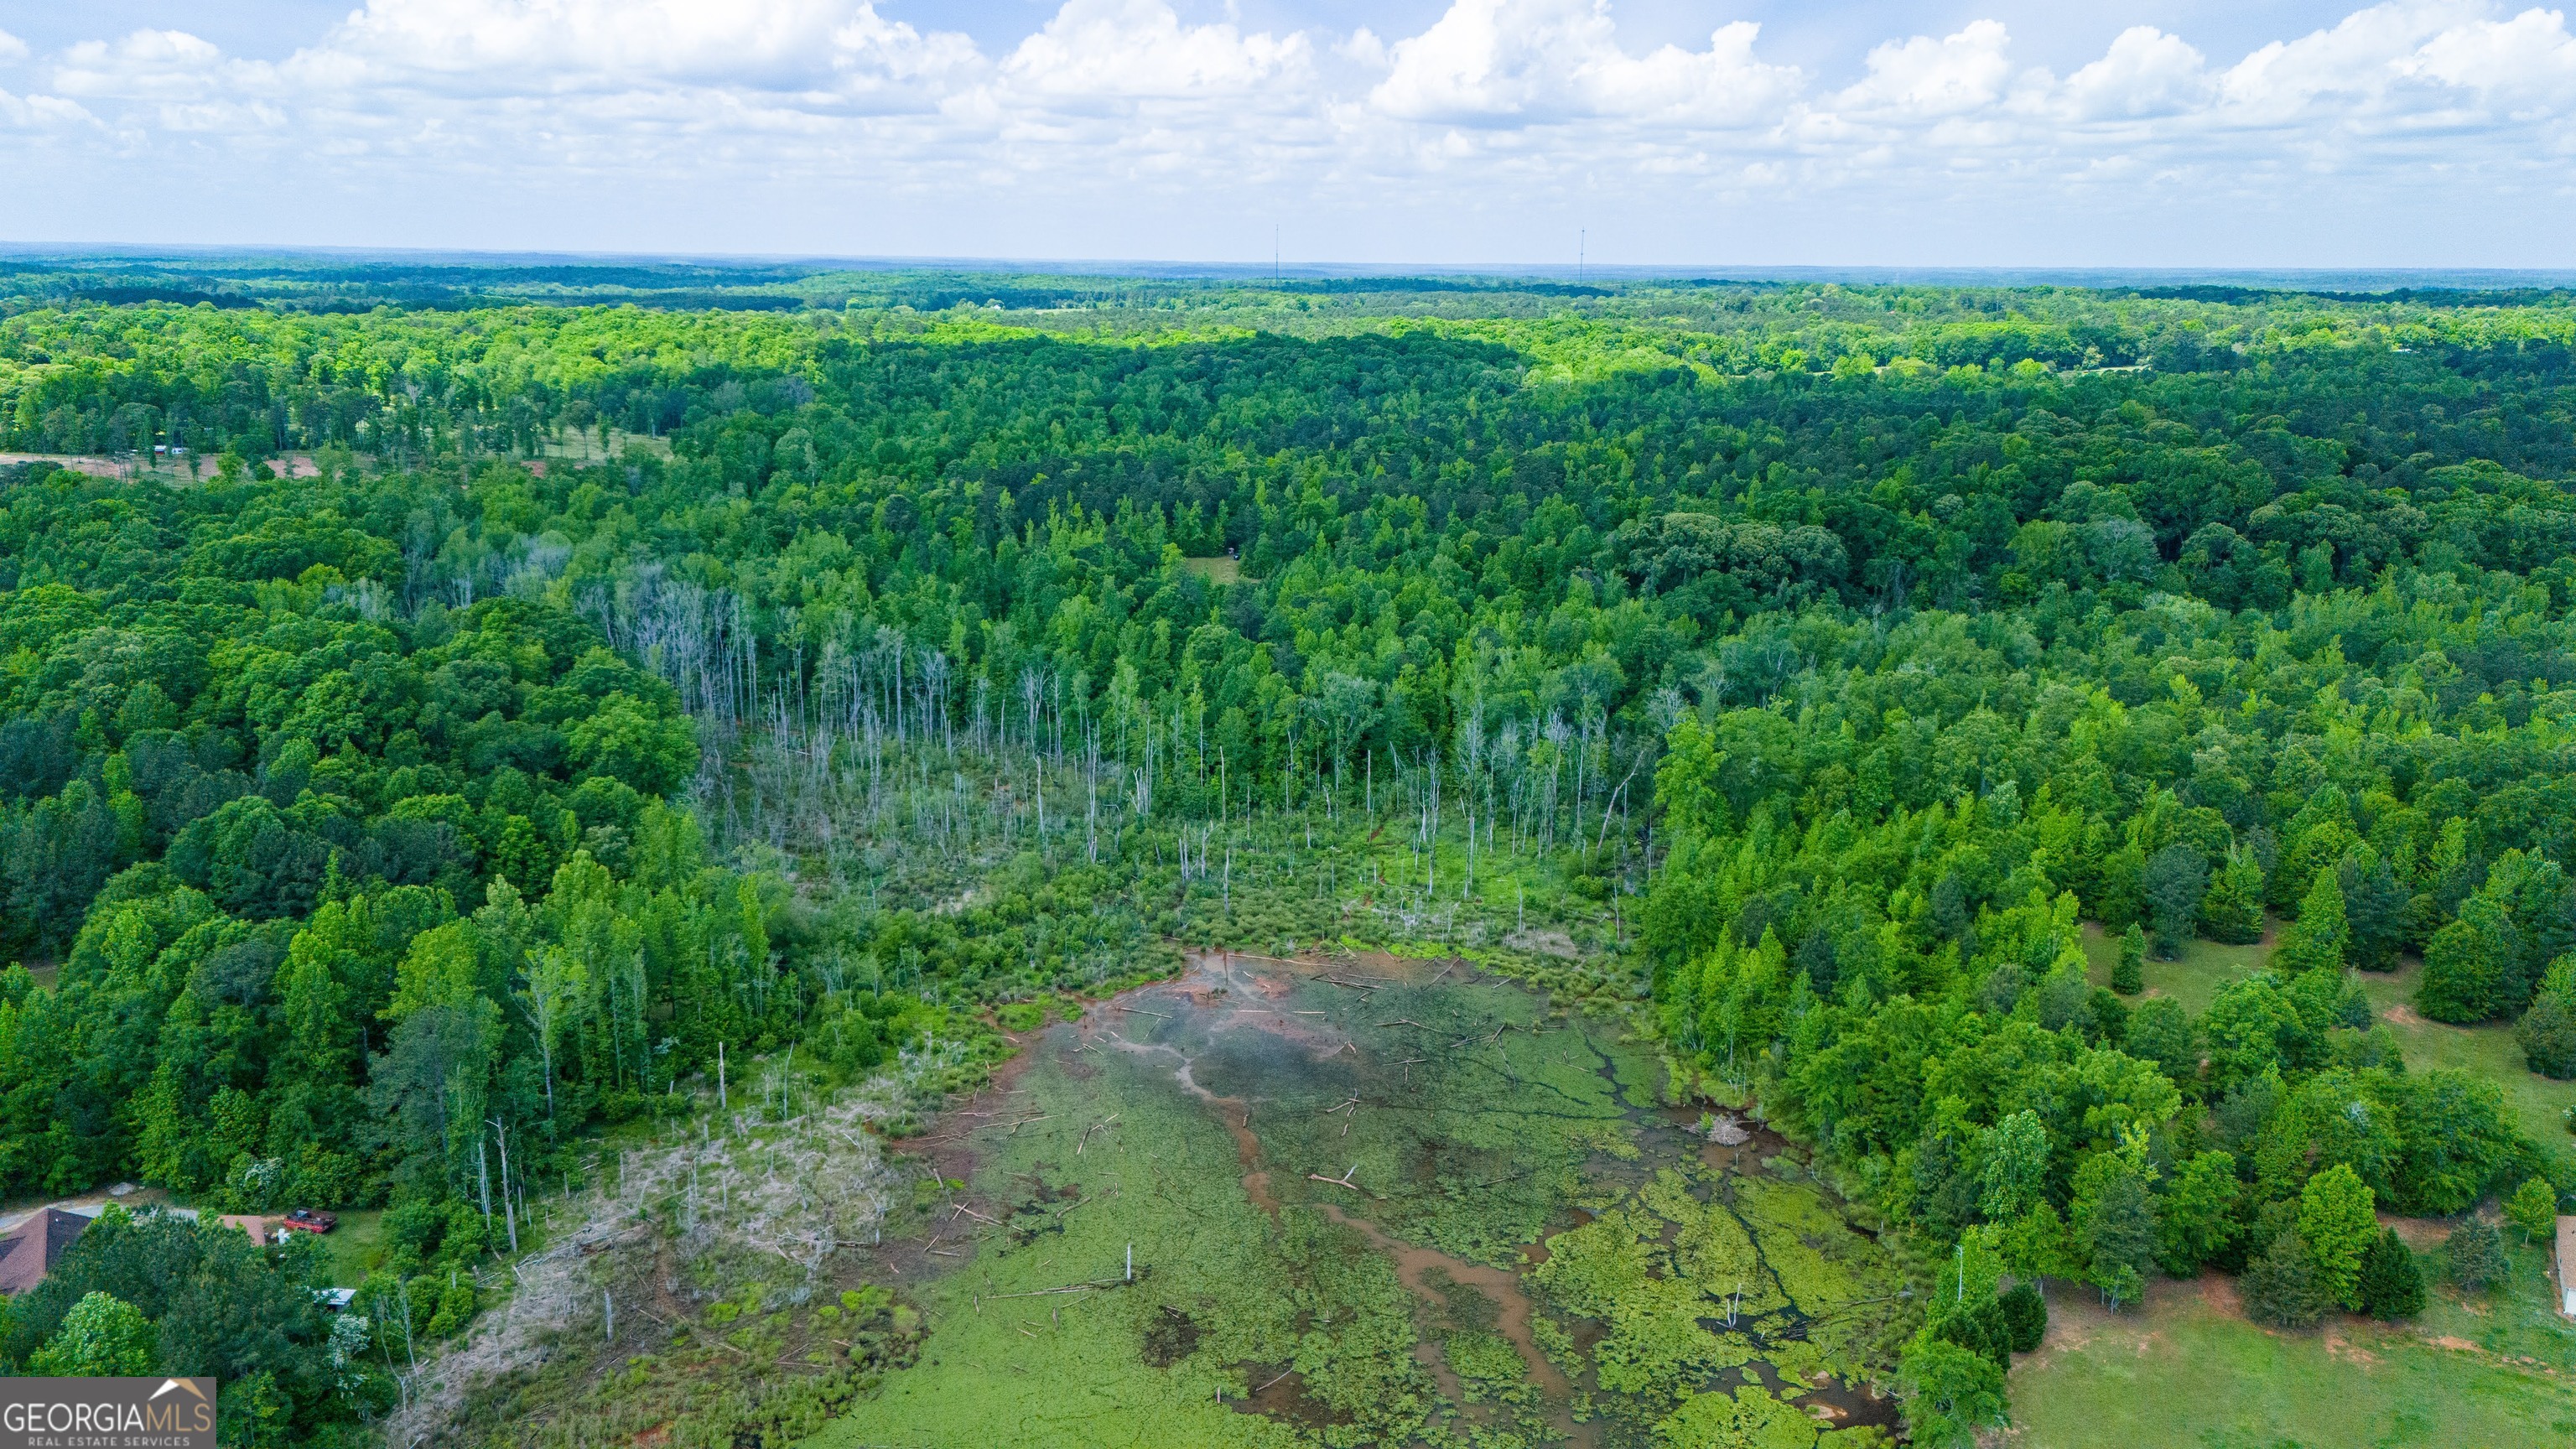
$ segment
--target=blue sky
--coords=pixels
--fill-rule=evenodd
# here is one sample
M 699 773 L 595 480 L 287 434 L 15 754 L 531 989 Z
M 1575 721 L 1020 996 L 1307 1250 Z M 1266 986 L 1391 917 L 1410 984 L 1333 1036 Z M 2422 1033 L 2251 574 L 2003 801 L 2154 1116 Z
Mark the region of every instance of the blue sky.
M 267 0 L 218 6 L 147 0 L 0 1 L 0 240 L 1251 261 L 1279 246 L 1290 261 L 1530 264 L 1572 260 L 1684 265 L 2565 266 L 2576 264 L 2576 42 L 2561 11 L 2479 1 L 2018 3 L 1618 0 L 445 0 Z

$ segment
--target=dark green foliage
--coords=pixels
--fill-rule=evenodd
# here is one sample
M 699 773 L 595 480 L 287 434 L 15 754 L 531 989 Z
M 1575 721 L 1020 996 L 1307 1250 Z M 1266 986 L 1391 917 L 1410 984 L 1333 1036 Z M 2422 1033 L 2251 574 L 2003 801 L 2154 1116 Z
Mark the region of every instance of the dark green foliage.
M 329 1323 L 310 1293 L 311 1245 L 302 1238 L 284 1248 L 261 1248 L 237 1230 L 156 1213 L 136 1217 L 112 1207 L 77 1238 L 44 1282 L 15 1301 L 0 1346 L 0 1360 L 23 1365 L 63 1328 L 85 1297 L 101 1293 L 120 1301 L 153 1326 L 153 1372 L 213 1376 L 226 1386 L 265 1374 L 290 1425 L 316 1426 L 360 1406 L 347 1397 L 351 1392 L 382 1405 L 392 1385 L 376 1380 L 343 1388 L 328 1358 Z
M 2112 975 L 2112 990 L 2123 995 L 2136 995 L 2144 990 L 2143 961 L 2145 953 L 2144 932 L 2133 923 L 2122 936 Z
M 2319 1282 L 2310 1249 L 2294 1229 L 2282 1232 L 2267 1248 L 2250 1261 L 2239 1284 L 2246 1313 L 2257 1322 L 2299 1329 L 2312 1326 L 2335 1306 L 2330 1294 Z
M 2453 1283 L 2470 1292 L 2481 1292 L 2504 1276 L 2507 1266 L 2502 1235 L 2493 1224 L 2472 1216 L 2456 1227 L 2448 1237 L 2445 1246 L 2449 1277 Z
M 1671 1047 L 1880 1192 L 1897 1227 L 1955 1235 L 1984 1220 L 2020 1234 L 2014 1250 L 2132 1300 L 2149 1272 L 2242 1261 L 2294 1315 L 2310 1311 L 2265 1217 L 2337 1164 L 2410 1213 L 2459 1213 L 2528 1159 L 2491 1083 L 2404 1071 L 2343 969 L 2426 956 L 2419 1009 L 2461 1023 L 2517 1018 L 2542 1070 L 2576 1060 L 2546 966 L 2576 946 L 2576 782 L 2559 742 L 2576 707 L 2576 382 L 2554 361 L 2563 300 L 2435 306 L 2414 299 L 2104 297 L 2078 290 L 1595 288 L 1579 315 L 1533 291 L 1436 293 L 1453 330 L 1391 325 L 1433 295 L 1184 282 L 838 281 L 812 314 L 535 307 L 317 315 L 272 306 L 66 305 L 11 281 L 0 323 L 0 445 L 104 451 L 175 441 L 239 459 L 219 480 L 119 482 L 37 468 L 0 493 L 0 1190 L 67 1193 L 126 1175 L 243 1208 L 305 1200 L 398 1203 L 396 1282 L 459 1331 L 476 1303 L 431 1266 L 470 1264 L 490 1240 L 479 1211 L 457 1216 L 490 1122 L 528 1167 L 581 1162 L 581 1134 L 672 1102 L 720 1050 L 793 1045 L 837 1082 L 988 1006 L 1107 986 L 1172 959 L 1171 939 L 1328 940 L 1363 923 L 1480 931 L 1559 884 L 1637 957 Z M 2124 937 L 2113 989 L 2188 942 L 2259 940 L 2266 906 L 2296 919 L 2270 970 L 2230 983 L 2197 1015 L 2162 996 L 2128 1009 L 2088 977 L 2086 921 Z M 1916 1423 L 1929 1443 L 1999 1421 L 1989 1332 L 1968 1323 L 1908 1356 Z M 244 1368 L 234 1401 L 319 1421 L 292 1363 Z M 1020 314 L 1025 329 L 925 314 L 961 299 L 1109 310 Z M 722 293 L 734 283 L 634 267 L 616 285 Z M 307 296 L 302 276 L 227 282 L 225 302 Z M 310 450 L 319 475 L 274 481 L 240 466 Z M 798 884 L 725 869 L 739 846 Z
M 2214 873 L 2209 888 L 2200 903 L 2200 932 L 2210 940 L 2229 944 L 2248 944 L 2262 939 L 2263 877 L 2261 867 L 2244 851 L 2234 851 Z
M 2560 1081 L 2576 1077 L 2576 973 L 2553 968 L 2548 981 L 2517 1024 L 2514 1032 L 2530 1070 Z
M 2006 1322 L 2011 1350 L 2020 1354 L 2036 1351 L 2045 1337 L 2048 1316 L 2045 1296 L 2037 1283 L 2027 1279 L 2016 1283 L 1998 1299 Z
M 2388 1229 L 2374 1242 L 2363 1263 L 2360 1282 L 2360 1310 L 2378 1319 L 2391 1320 L 2413 1317 L 2422 1310 L 2425 1300 L 2425 1284 L 2414 1254 L 2394 1229 Z
M 1994 1294 L 1981 1294 L 1964 1305 L 1944 1305 L 1932 1316 L 1931 1327 L 1935 1337 L 1979 1354 L 2001 1370 L 2009 1370 L 2011 1353 L 2015 1351 L 2015 1332 L 2006 1310 Z
M 2141 873 L 2141 883 L 2159 954 L 2170 959 L 2178 957 L 2189 939 L 2207 889 L 2208 862 L 2199 849 L 2190 843 L 2178 841 L 2163 847 L 2147 858 Z

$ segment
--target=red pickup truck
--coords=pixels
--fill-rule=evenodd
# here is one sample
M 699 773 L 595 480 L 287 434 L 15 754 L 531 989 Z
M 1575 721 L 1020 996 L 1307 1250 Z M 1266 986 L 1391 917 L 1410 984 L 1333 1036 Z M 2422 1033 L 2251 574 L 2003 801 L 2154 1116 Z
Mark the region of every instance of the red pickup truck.
M 337 1227 L 337 1220 L 334 1214 L 299 1207 L 278 1220 L 278 1227 L 326 1235 Z

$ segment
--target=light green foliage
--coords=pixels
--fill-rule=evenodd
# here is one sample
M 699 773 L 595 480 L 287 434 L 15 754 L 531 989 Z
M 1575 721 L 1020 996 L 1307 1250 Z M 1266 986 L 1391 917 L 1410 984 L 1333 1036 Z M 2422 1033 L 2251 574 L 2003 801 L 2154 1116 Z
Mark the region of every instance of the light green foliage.
M 2178 1277 L 2187 1276 L 2221 1255 L 2245 1233 L 2242 1212 L 2243 1186 L 2238 1178 L 2236 1158 L 2225 1151 L 2213 1150 L 2196 1153 L 2179 1173 L 2164 1183 L 2156 1211 L 2160 1262 L 2166 1272 Z
M 2026 1109 L 2010 1114 L 1983 1135 L 1980 1146 L 1982 1156 L 1980 1210 L 1990 1222 L 2011 1222 L 2023 1216 L 2039 1201 L 2049 1160 L 2047 1132 L 2035 1112 Z
M 2520 1232 L 2522 1241 L 2527 1245 L 2553 1233 L 2558 1210 L 2558 1196 L 2547 1180 L 2535 1177 L 2522 1183 L 2504 1202 L 2505 1216 Z
M 27 1363 L 31 1372 L 41 1376 L 75 1377 L 82 1376 L 133 1377 L 153 1372 L 158 1336 L 155 1326 L 132 1306 L 103 1291 L 91 1291 L 71 1307 L 55 1334 L 44 1342 Z
M 2285 933 L 2272 958 L 2273 968 L 2286 975 L 2294 976 L 2309 972 L 2338 972 L 2344 969 L 2349 938 L 2345 901 L 2337 872 L 2320 868 L 2302 903 L 2298 918 Z
M 2347 1164 L 2339 1163 L 2311 1177 L 2300 1192 L 2296 1226 L 2312 1257 L 2319 1288 L 2331 1299 L 2349 1309 L 2359 1307 L 2361 1262 L 2378 1233 L 2371 1190 Z
M 1979 1431 L 2008 1423 L 2002 1371 L 1983 1356 L 1961 1346 L 1933 1337 L 1928 1331 L 1917 1335 L 1907 1348 L 1898 1374 L 1906 1396 L 1906 1417 L 1915 1443 L 1945 1449 L 1970 1449 Z
M 1819 1426 L 1789 1402 L 1781 1401 L 1760 1386 L 1747 1386 L 1730 1393 L 1696 1394 L 1655 1425 L 1656 1443 L 1663 1449 L 1809 1449 L 1818 1443 Z

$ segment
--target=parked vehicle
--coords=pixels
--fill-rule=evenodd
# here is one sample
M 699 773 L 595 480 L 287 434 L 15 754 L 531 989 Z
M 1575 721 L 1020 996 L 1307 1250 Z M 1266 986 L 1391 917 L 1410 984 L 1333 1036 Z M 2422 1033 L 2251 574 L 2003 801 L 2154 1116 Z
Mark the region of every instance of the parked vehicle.
M 327 1234 L 337 1227 L 337 1219 L 334 1214 L 298 1207 L 285 1215 L 279 1222 L 279 1227 L 319 1234 Z

